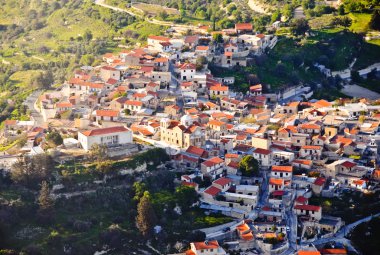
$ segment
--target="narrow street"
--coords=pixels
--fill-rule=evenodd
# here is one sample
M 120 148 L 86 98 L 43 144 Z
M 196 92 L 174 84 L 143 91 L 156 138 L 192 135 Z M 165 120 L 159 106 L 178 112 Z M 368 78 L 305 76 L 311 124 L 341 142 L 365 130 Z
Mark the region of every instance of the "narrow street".
M 35 126 L 42 126 L 44 123 L 43 117 L 39 111 L 37 111 L 36 106 L 35 104 L 42 92 L 41 90 L 37 90 L 28 96 L 28 97 L 24 102 L 23 104 L 27 106 L 30 111 L 31 119 L 35 121 Z

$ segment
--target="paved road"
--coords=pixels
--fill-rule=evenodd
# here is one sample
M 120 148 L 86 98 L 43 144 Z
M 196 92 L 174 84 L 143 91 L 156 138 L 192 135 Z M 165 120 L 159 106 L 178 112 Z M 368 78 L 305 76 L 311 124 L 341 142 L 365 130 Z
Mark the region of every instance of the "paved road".
M 293 15 L 295 19 L 305 18 L 304 10 L 303 10 L 302 6 L 300 6 L 296 8 L 295 7 Z
M 329 242 L 336 241 L 336 239 L 340 239 L 344 238 L 346 234 L 350 233 L 355 227 L 362 223 L 370 221 L 373 217 L 377 217 L 380 216 L 380 213 L 378 213 L 372 216 L 369 216 L 355 222 L 345 226 L 334 235 L 336 236 L 329 238 L 324 238 L 316 240 L 313 242 L 312 243 L 316 245 L 317 245 Z
M 380 99 L 380 94 L 376 92 L 360 86 L 355 84 L 353 85 L 345 85 L 341 92 L 349 96 L 355 97 L 358 98 L 362 98 L 362 97 L 375 100 L 378 99 Z
M 42 116 L 40 112 L 36 110 L 35 104 L 39 96 L 40 96 L 42 92 L 41 90 L 37 90 L 28 96 L 28 98 L 24 101 L 24 105 L 26 105 L 30 111 L 31 113 L 31 117 L 35 122 L 35 126 L 41 126 L 45 123 Z

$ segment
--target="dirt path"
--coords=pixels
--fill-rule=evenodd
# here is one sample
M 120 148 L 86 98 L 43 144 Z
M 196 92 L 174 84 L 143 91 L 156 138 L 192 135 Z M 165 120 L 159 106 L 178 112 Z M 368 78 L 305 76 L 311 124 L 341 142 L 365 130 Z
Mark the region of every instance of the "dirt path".
M 158 25 L 169 26 L 176 30 L 183 31 L 191 30 L 195 31 L 199 30 L 198 27 L 191 25 L 184 25 L 176 24 L 171 22 L 161 21 L 154 19 L 145 18 L 146 21 L 150 23 Z M 96 0 L 93 2 L 97 5 L 117 11 L 122 12 L 124 12 L 129 14 L 132 16 L 136 16 L 142 18 L 142 15 L 140 15 L 125 9 L 109 5 L 104 3 L 104 0 Z
M 249 0 L 248 2 L 248 6 L 254 11 L 258 13 L 265 14 L 270 14 L 270 11 L 268 11 L 268 8 L 264 7 L 266 6 L 262 4 L 256 0 Z

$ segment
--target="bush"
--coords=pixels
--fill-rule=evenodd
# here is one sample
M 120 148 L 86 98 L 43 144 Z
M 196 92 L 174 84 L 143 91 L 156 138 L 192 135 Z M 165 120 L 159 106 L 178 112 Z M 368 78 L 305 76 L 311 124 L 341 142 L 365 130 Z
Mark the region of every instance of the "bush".
M 61 145 L 63 143 L 63 139 L 59 132 L 55 131 L 53 131 L 49 133 L 46 137 L 47 141 L 48 141 L 52 143 L 56 146 Z

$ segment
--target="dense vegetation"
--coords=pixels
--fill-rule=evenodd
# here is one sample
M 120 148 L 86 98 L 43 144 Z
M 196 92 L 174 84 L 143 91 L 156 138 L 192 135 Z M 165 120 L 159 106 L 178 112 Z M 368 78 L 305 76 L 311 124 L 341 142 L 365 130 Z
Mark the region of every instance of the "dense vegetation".
M 192 187 L 176 186 L 174 182 L 175 174 L 167 169 L 157 167 L 169 159 L 163 149 L 154 149 L 135 156 L 125 163 L 114 163 L 104 179 L 105 174 L 93 166 L 94 157 L 98 157 L 95 150 L 89 156 L 89 160 L 69 161 L 63 164 L 56 164 L 49 155 L 41 155 L 19 161 L 14 167 L 12 175 L 1 172 L 0 177 L 0 249 L 10 249 L 15 254 L 94 254 L 95 250 L 110 249 L 115 254 L 152 252 L 146 244 L 147 240 L 157 249 L 164 253 L 173 253 L 184 250 L 190 241 L 204 240 L 204 235 L 190 231 L 227 222 L 230 218 L 219 215 L 206 216 L 203 211 L 193 204 L 198 201 L 198 195 Z M 120 171 L 131 165 L 148 163 L 150 172 L 121 175 Z M 53 192 L 54 196 L 49 195 L 53 186 L 61 183 L 64 187 Z M 158 234 L 153 230 L 156 225 L 162 227 Z
M 373 219 L 366 223 L 363 223 L 357 226 L 351 233 L 351 240 L 358 249 L 363 254 L 373 255 L 378 254 L 380 247 L 379 241 L 380 239 L 380 218 L 378 217 Z

